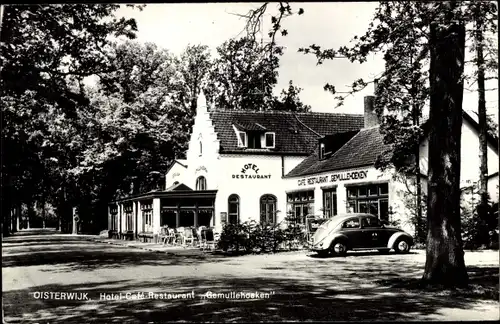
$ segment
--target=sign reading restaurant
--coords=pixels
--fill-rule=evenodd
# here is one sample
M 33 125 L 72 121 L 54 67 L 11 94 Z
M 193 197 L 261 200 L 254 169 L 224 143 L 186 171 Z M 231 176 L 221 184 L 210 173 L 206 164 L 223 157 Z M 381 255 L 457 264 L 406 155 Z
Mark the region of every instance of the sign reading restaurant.
M 317 184 L 330 183 L 340 181 L 352 180 L 365 179 L 367 176 L 367 170 L 360 171 L 354 171 L 346 172 L 335 174 L 323 176 L 316 176 L 307 178 L 299 179 L 298 182 L 298 186 L 312 185 Z
M 232 177 L 234 179 L 269 179 L 271 178 L 271 174 L 267 174 L 265 175 L 259 174 L 259 170 L 258 166 L 252 163 L 246 163 L 242 168 L 240 172 L 240 174 L 233 174 Z

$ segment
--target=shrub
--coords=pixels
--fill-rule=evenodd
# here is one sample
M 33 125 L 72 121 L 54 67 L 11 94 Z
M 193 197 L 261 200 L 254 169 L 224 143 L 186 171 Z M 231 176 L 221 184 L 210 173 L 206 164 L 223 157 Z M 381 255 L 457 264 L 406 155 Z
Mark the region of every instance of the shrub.
M 255 221 L 251 221 L 240 224 L 226 224 L 223 228 L 220 239 L 217 247 L 225 252 L 229 251 L 250 253 L 253 252 L 261 253 L 270 252 L 277 252 L 282 247 L 290 249 L 295 245 L 299 244 L 303 244 L 306 240 L 303 230 L 300 225 L 289 224 L 284 228 L 280 228 L 280 224 L 273 225 L 259 224 Z
M 462 236 L 463 244 L 465 249 L 476 249 L 481 247 L 490 248 L 498 248 L 498 203 L 494 204 L 489 203 L 487 207 L 486 219 L 481 219 L 478 212 L 479 205 L 470 205 L 464 204 L 461 211 L 462 229 Z
M 224 226 L 218 242 L 218 247 L 225 252 L 229 250 L 233 251 L 238 252 L 240 251 L 240 247 L 246 247 L 248 238 L 247 235 L 248 231 L 247 224 L 243 223 L 244 224 L 227 224 Z

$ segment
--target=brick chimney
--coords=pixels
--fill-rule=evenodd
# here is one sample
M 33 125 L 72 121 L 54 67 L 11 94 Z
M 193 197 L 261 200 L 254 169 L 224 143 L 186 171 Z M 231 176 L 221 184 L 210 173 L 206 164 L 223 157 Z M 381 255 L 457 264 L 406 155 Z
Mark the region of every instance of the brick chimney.
M 375 126 L 379 125 L 379 119 L 375 111 L 374 110 L 374 104 L 375 96 L 365 96 L 364 99 L 364 128 L 374 127 Z
M 369 96 L 365 96 L 364 99 L 364 128 L 367 128 L 376 126 L 380 124 L 380 119 L 376 113 L 374 109 L 374 106 L 375 96 L 373 95 Z M 374 81 L 374 93 L 376 96 L 379 81 L 376 78 Z

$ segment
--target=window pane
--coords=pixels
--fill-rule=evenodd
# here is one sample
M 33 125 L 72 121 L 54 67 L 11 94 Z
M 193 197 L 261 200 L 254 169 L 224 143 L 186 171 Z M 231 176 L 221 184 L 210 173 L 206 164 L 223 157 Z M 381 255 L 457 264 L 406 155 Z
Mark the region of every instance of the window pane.
M 359 228 L 360 224 L 359 223 L 359 219 L 355 218 L 357 219 L 352 219 L 345 222 L 342 227 L 345 228 Z
M 332 215 L 337 215 L 337 197 L 336 193 L 333 193 L 331 199 L 332 197 Z
M 331 193 L 329 192 L 324 192 L 324 208 L 326 209 L 330 209 L 331 207 Z
M 378 194 L 377 185 L 370 185 L 368 189 L 368 195 L 371 196 L 377 196 Z
M 358 190 L 359 196 L 366 196 L 367 194 L 367 188 L 365 187 L 360 187 Z
M 380 199 L 379 202 L 380 209 L 379 212 L 379 216 L 381 220 L 388 220 L 389 218 L 389 216 L 388 199 Z
M 348 191 L 348 196 L 351 197 L 356 197 L 357 195 L 357 189 L 355 188 L 349 188 Z
M 376 228 L 380 227 L 380 225 L 377 218 L 367 217 L 362 219 L 363 228 Z
M 367 202 L 363 201 L 359 201 L 358 204 L 358 211 L 361 213 L 367 213 L 368 211 L 368 209 Z
M 274 134 L 272 134 L 268 133 L 267 135 L 266 133 L 265 141 L 265 145 L 268 147 L 274 147 Z
M 378 216 L 378 200 L 368 201 L 368 207 L 369 213 L 374 215 Z
M 347 212 L 349 213 L 353 213 L 358 211 L 357 208 L 356 202 L 354 201 L 349 201 L 348 204 L 348 208 Z
M 238 208 L 237 204 L 233 203 L 230 203 L 229 206 L 229 208 L 228 212 L 233 214 L 237 214 L 238 210 Z
M 247 146 L 245 132 L 239 132 L 238 135 L 239 133 L 240 142 L 242 146 Z
M 381 195 L 385 195 L 388 194 L 388 184 L 386 183 L 379 185 L 379 191 Z

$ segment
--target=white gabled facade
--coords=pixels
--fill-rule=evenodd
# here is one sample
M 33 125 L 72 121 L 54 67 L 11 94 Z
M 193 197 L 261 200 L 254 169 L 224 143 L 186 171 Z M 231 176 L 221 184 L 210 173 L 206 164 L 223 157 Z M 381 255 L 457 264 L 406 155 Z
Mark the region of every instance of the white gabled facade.
M 221 219 L 227 217 L 229 210 L 228 200 L 231 195 L 237 195 L 239 199 L 239 221 L 243 222 L 252 220 L 259 221 L 260 217 L 260 198 L 267 194 L 276 196 L 277 222 L 283 221 L 285 215 L 286 205 L 285 182 L 283 177 L 302 161 L 306 157 L 256 154 L 219 154 L 220 143 L 218 139 L 207 108 L 206 100 L 202 94 L 198 98 L 196 114 L 186 157 L 188 167 L 183 170 L 175 165 L 166 174 L 167 187 L 173 184 L 173 179 L 176 174 L 180 173 L 184 184 L 197 191 L 197 179 L 204 177 L 206 181 L 206 190 L 217 190 L 214 215 L 216 228 L 221 229 Z
M 399 220 L 401 227 L 409 233 L 414 233 L 414 227 L 411 221 L 411 216 L 414 211 L 409 210 L 405 202 L 411 199 L 410 191 L 416 193 L 413 179 L 394 177 L 394 171 L 389 170 L 382 172 L 373 166 L 351 169 L 344 169 L 287 179 L 286 192 L 309 191 L 314 191 L 314 213 L 318 215 L 324 215 L 324 191 L 336 188 L 337 206 L 337 214 L 348 212 L 349 201 L 348 196 L 348 188 L 369 186 L 373 184 L 388 183 L 388 203 L 390 212 L 389 221 Z M 479 152 L 479 142 L 477 132 L 471 123 L 464 118 L 462 128 L 461 157 L 461 187 L 467 187 L 477 182 L 479 178 L 479 167 L 480 163 Z M 489 142 L 488 147 L 488 172 L 489 176 L 488 189 L 490 197 L 493 202 L 498 202 L 498 153 Z M 420 146 L 420 167 L 422 175 L 421 180 L 422 193 L 427 194 L 428 139 L 424 139 Z M 374 195 L 372 201 L 379 200 L 380 208 L 380 201 L 386 199 L 384 195 L 378 197 Z
M 220 152 L 221 144 L 208 109 L 205 97 L 201 94 L 198 99 L 195 119 L 185 160 L 177 160 L 165 174 L 165 189 L 180 190 L 168 197 L 168 192 L 157 192 L 149 193 L 137 198 L 126 199 L 133 210 L 132 220 L 127 221 L 124 212 L 125 203 L 121 203 L 110 209 L 109 228 L 125 232 L 134 226 L 138 232 L 153 229 L 156 234 L 160 229 L 161 223 L 165 223 L 162 212 L 173 213 L 175 207 L 171 196 L 182 197 L 189 200 L 189 190 L 184 187 L 179 188 L 174 186 L 183 184 L 193 190 L 202 200 L 210 196 L 214 205 L 201 207 L 195 202 L 194 217 L 181 213 L 182 207 L 178 204 L 174 223 L 178 224 L 181 217 L 194 219 L 195 226 L 201 218 L 198 213 L 211 213 L 210 225 L 221 231 L 223 221 L 234 221 L 236 213 L 239 222 L 254 220 L 259 222 L 261 218 L 261 211 L 269 207 L 263 201 L 273 200 L 272 212 L 276 212 L 275 221 L 280 224 L 287 216 L 301 215 L 300 223 L 304 223 L 304 215 L 330 216 L 348 212 L 356 206 L 357 211 L 365 207 L 391 221 L 399 220 L 402 227 L 410 233 L 414 232 L 410 219 L 412 212 L 404 205 L 408 198 L 408 190 L 414 190 L 411 179 L 395 180 L 391 170 L 382 172 L 371 165 L 292 177 L 284 177 L 301 163 L 307 157 L 265 150 L 247 150 L 236 153 Z M 464 119 L 462 130 L 462 186 L 469 185 L 479 179 L 479 144 L 476 130 L 469 120 Z M 491 199 L 498 202 L 498 152 L 490 145 L 488 153 L 489 189 Z M 422 174 L 422 190 L 424 194 L 427 190 L 426 179 L 427 169 L 428 143 L 425 139 L 420 146 L 420 165 Z M 234 129 L 235 143 L 240 130 Z M 111 210 L 118 211 L 118 217 L 112 215 Z M 162 201 L 170 199 L 165 208 Z M 237 212 L 234 206 L 231 202 L 237 201 Z M 368 115 L 365 111 L 365 123 Z

